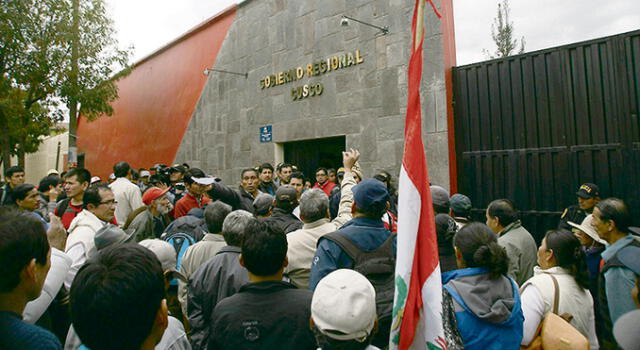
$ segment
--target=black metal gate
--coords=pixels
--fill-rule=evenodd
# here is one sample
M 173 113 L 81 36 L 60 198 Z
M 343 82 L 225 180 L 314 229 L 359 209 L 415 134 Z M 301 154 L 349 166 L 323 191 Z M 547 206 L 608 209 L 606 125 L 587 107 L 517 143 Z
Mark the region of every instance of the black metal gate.
M 523 223 L 539 240 L 546 230 L 556 226 L 562 209 L 576 202 L 575 192 L 581 183 L 592 182 L 599 185 L 603 197 L 615 196 L 624 199 L 631 209 L 636 225 L 640 224 L 640 128 L 638 117 L 640 106 L 640 30 L 618 35 L 454 68 L 454 113 L 459 191 L 470 196 L 479 218 L 484 216 L 484 209 L 492 199 L 507 198 L 513 199 L 521 211 Z

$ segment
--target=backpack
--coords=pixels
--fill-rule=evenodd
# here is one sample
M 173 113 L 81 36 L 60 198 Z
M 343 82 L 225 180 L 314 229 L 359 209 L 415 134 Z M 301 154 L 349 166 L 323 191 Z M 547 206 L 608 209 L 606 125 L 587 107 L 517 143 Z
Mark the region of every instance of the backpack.
M 176 233 L 168 234 L 163 234 L 163 240 L 171 244 L 174 248 L 176 252 L 177 257 L 176 268 L 179 272 L 181 269 L 181 265 L 182 259 L 188 248 L 196 243 L 196 240 L 191 235 L 181 232 Z M 176 287 L 177 283 L 177 279 L 174 278 L 170 284 Z M 164 235 L 168 235 L 165 238 Z
M 362 274 L 370 281 L 374 288 L 376 293 L 376 305 L 379 327 L 379 331 L 374 337 L 372 344 L 379 347 L 388 345 L 392 317 L 392 313 L 395 285 L 395 264 L 396 260 L 393 251 L 393 242 L 396 234 L 392 232 L 384 243 L 376 249 L 369 251 L 364 251 L 357 246 L 346 237 L 336 232 L 325 235 L 322 237 L 330 240 L 339 245 L 342 249 L 353 261 L 353 265 L 352 269 Z

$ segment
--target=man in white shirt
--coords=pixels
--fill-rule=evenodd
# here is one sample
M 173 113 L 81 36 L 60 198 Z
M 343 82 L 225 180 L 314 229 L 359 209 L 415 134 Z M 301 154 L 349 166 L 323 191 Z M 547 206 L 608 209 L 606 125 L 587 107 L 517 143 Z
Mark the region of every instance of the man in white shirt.
M 115 214 L 117 224 L 121 227 L 126 223 L 127 218 L 131 212 L 143 206 L 142 198 L 140 188 L 130 181 L 132 176 L 130 165 L 126 162 L 117 162 L 113 168 L 116 180 L 109 185 L 114 194 L 117 204 Z
M 113 219 L 117 202 L 116 202 L 113 191 L 106 185 L 102 184 L 98 184 L 90 186 L 85 192 L 83 198 L 83 211 L 78 214 L 71 223 L 66 245 L 65 252 L 73 261 L 64 283 L 65 287 L 69 289 L 79 269 L 95 252 L 95 246 L 94 239 L 97 231 Z

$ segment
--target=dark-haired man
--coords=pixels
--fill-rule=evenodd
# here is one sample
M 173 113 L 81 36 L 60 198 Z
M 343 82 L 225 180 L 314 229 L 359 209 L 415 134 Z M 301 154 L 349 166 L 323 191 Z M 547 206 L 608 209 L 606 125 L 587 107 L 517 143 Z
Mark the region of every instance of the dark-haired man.
M 227 215 L 223 222 L 222 233 L 227 246 L 221 248 L 214 257 L 210 259 L 198 268 L 189 278 L 187 305 L 188 316 L 191 327 L 191 335 L 192 345 L 195 350 L 206 349 L 209 336 L 209 327 L 213 310 L 219 301 L 237 292 L 241 286 L 248 282 L 248 275 L 246 269 L 238 263 L 241 250 L 241 245 L 247 225 L 253 218 L 252 214 L 243 210 L 236 210 Z
M 30 184 L 22 184 L 15 187 L 13 191 L 12 195 L 14 199 L 14 204 L 20 209 L 25 211 L 29 213 L 40 221 L 44 226 L 46 231 L 48 229 L 49 225 L 43 216 L 37 211 L 39 203 L 39 194 L 35 186 Z
M 54 212 L 56 216 L 60 217 L 64 227 L 68 230 L 72 221 L 83 208 L 83 198 L 85 190 L 89 187 L 91 179 L 91 174 L 87 169 L 81 168 L 71 168 L 64 176 L 63 187 L 67 198 L 62 200 L 58 203 Z
M 122 228 L 126 222 L 127 218 L 132 211 L 144 206 L 142 199 L 140 188 L 131 181 L 133 177 L 130 165 L 126 162 L 118 162 L 113 167 L 114 173 L 116 180 L 109 185 L 114 194 L 117 204 L 115 213 L 116 223 Z
M 242 251 L 239 263 L 247 269 L 250 283 L 241 287 L 238 293 L 221 301 L 213 310 L 208 349 L 315 349 L 315 339 L 309 327 L 310 309 L 312 294 L 309 290 L 301 290 L 289 283 L 282 281 L 283 270 L 287 265 L 287 241 L 285 235 L 271 231 L 267 224 L 254 218 L 248 224 L 242 244 Z
M 0 205 L 9 205 L 13 203 L 13 199 L 11 195 L 15 187 L 25 182 L 25 173 L 23 168 L 18 166 L 13 166 L 8 168 L 5 172 L 5 179 L 6 183 L 4 187 L 0 188 Z
M 65 251 L 73 262 L 65 280 L 65 287 L 70 288 L 76 274 L 80 268 L 91 256 L 95 255 L 95 246 L 94 239 L 97 231 L 105 225 L 113 220 L 117 203 L 113 192 L 106 184 L 97 184 L 91 186 L 84 192 L 83 201 L 83 210 L 75 217 L 70 226 Z
M 39 205 L 37 210 L 45 220 L 48 220 L 48 213 L 54 213 L 57 205 L 57 201 L 59 197 L 62 192 L 62 180 L 59 176 L 55 175 L 50 175 L 41 179 L 41 180 L 38 186 L 39 198 Z
M 276 185 L 280 186 L 281 185 L 289 184 L 290 179 L 293 172 L 293 168 L 292 164 L 284 163 L 279 165 L 277 171 L 276 169 L 276 173 L 277 177 L 275 181 Z
M 299 229 L 302 228 L 302 222 L 296 216 L 292 214 L 293 210 L 298 206 L 297 192 L 295 188 L 289 185 L 283 185 L 277 189 L 271 216 L 263 219 L 265 222 L 269 222 L 280 231 L 286 234 Z
M 239 190 L 235 190 L 216 182 L 213 183 L 211 189 L 207 192 L 211 198 L 215 200 L 219 200 L 230 205 L 234 211 L 235 210 L 242 209 L 254 214 L 253 200 L 262 192 L 258 189 L 259 185 L 259 174 L 255 169 L 251 168 L 246 169 L 242 170 Z
M 22 314 L 28 302 L 39 297 L 45 280 L 51 265 L 50 260 L 51 251 L 44 228 L 39 221 L 27 214 L 21 213 L 8 209 L 1 209 L 0 214 L 0 265 L 3 269 L 2 276 L 0 280 L 0 349 L 62 349 L 61 344 L 54 334 L 41 328 L 22 321 Z
M 258 168 L 260 182 L 259 189 L 261 191 L 264 193 L 267 193 L 275 197 L 275 193 L 278 187 L 273 181 L 273 175 L 274 167 L 269 163 L 264 163 Z
M 212 183 L 214 178 L 208 177 L 205 174 L 201 169 L 193 168 L 186 172 L 183 179 L 187 190 L 187 193 L 180 199 L 176 203 L 173 215 L 175 219 L 186 215 L 191 209 L 198 208 L 202 208 L 212 201 L 204 195 L 208 186 Z
M 162 265 L 152 251 L 139 245 L 131 243 L 105 249 L 86 263 L 78 273 L 70 292 L 71 317 L 75 331 L 84 345 L 92 350 L 111 349 L 153 349 L 160 341 L 168 325 L 168 312 L 165 294 L 165 282 Z
M 316 170 L 315 174 L 316 178 L 316 182 L 312 188 L 318 188 L 324 191 L 327 196 L 330 197 L 333 189 L 337 184 L 328 180 L 328 173 L 327 168 L 321 167 Z
M 587 216 L 593 212 L 595 206 L 600 199 L 600 194 L 599 187 L 592 183 L 586 183 L 581 185 L 576 194 L 578 201 L 578 205 L 572 205 L 568 207 L 563 211 L 558 227 L 559 229 L 563 229 L 571 231 L 572 227 L 567 222 L 581 223 Z
M 537 262 L 537 246 L 531 234 L 522 226 L 521 222 L 518 218 L 518 213 L 514 205 L 510 200 L 504 199 L 499 199 L 491 202 L 486 211 L 486 223 L 498 236 L 498 244 L 505 249 L 509 258 L 509 265 L 508 274 L 519 286 L 533 276 L 533 269 Z

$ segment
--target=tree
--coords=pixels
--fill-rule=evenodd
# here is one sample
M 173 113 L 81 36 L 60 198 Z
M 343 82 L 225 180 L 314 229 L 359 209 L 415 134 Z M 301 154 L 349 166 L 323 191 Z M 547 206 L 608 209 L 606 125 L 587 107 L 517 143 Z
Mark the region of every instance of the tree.
M 53 124 L 61 119 L 65 104 L 81 105 L 81 113 L 92 120 L 102 114 L 110 115 L 112 111 L 110 103 L 117 98 L 116 80 L 120 75 L 114 74 L 122 69 L 123 74 L 127 74 L 126 66 L 130 51 L 118 49 L 112 22 L 106 15 L 103 0 L 2 0 L 0 4 L 0 49 L 0 128 L 3 132 L 0 136 L 0 146 L 5 167 L 10 164 L 10 154 L 18 154 L 20 163 L 24 164 L 24 153 L 36 151 L 42 135 L 48 135 Z M 77 2 L 78 16 L 69 16 Z
M 520 47 L 518 50 L 518 40 L 513 38 L 514 36 L 514 24 L 509 20 L 510 10 L 508 0 L 503 0 L 502 3 L 498 3 L 498 11 L 493 23 L 491 32 L 493 41 L 496 45 L 496 51 L 492 54 L 487 50 L 483 48 L 483 53 L 490 59 L 506 57 L 512 55 L 517 51 L 518 54 L 524 53 L 525 43 L 524 37 L 521 37 L 520 42 Z

